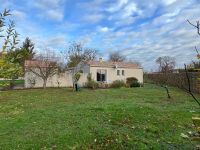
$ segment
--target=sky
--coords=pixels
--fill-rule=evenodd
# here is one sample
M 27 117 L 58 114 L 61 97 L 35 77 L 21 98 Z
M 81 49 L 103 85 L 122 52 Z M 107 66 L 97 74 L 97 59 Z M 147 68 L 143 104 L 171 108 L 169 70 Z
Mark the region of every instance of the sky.
M 0 11 L 2 11 L 6 8 L 11 10 L 12 15 L 11 19 L 15 21 L 17 31 L 20 35 L 19 38 L 21 43 L 28 36 L 35 44 L 35 49 L 39 52 L 49 49 L 58 53 L 65 51 L 69 45 L 70 42 L 75 41 L 83 43 L 85 47 L 94 48 L 100 51 L 99 57 L 108 58 L 108 54 L 115 51 L 134 61 L 140 62 L 145 71 L 155 71 L 157 68 L 155 61 L 158 57 L 165 56 L 175 57 L 177 63 L 176 68 L 183 67 L 183 63 L 189 63 L 193 60 L 195 60 L 196 53 L 194 47 L 196 46 L 200 48 L 200 38 L 193 27 L 187 23 L 187 19 L 194 23 L 198 20 L 200 20 L 200 0 L 0 0 Z

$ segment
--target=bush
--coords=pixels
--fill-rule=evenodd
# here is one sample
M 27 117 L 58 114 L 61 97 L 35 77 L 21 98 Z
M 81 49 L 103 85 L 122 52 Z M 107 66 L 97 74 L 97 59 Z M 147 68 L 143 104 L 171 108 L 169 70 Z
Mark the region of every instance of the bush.
M 0 84 L 0 90 L 9 90 L 10 88 L 10 82 L 8 81 L 1 81 Z
M 92 75 L 90 72 L 87 76 L 87 81 L 85 85 L 85 87 L 93 89 L 97 89 L 99 87 L 97 82 L 92 79 Z
M 126 79 L 126 82 L 127 86 L 132 87 L 140 87 L 141 86 L 140 83 L 139 83 L 137 78 L 133 77 L 130 77 Z
M 132 88 L 133 87 L 140 87 L 141 86 L 139 82 L 137 81 L 133 81 L 132 84 L 131 82 L 129 86 Z
M 88 83 L 90 81 L 92 81 L 92 74 L 90 73 L 88 73 L 87 78 Z
M 134 82 L 138 82 L 138 79 L 134 77 L 130 77 L 126 79 L 126 84 L 129 85 Z
M 14 88 L 14 86 L 16 86 L 15 80 L 4 80 L 0 81 L 0 90 L 9 90 Z
M 78 82 L 81 76 L 82 75 L 78 72 L 76 73 L 75 73 L 73 77 L 75 82 Z
M 98 88 L 98 83 L 96 81 L 92 80 L 87 82 L 86 83 L 85 85 L 87 88 L 96 89 Z
M 98 83 L 98 87 L 104 89 L 109 88 L 111 86 L 107 83 L 106 83 L 100 82 L 102 83 Z
M 113 81 L 113 83 L 111 85 L 112 88 L 116 88 L 125 87 L 126 85 L 124 81 L 122 80 L 117 80 Z

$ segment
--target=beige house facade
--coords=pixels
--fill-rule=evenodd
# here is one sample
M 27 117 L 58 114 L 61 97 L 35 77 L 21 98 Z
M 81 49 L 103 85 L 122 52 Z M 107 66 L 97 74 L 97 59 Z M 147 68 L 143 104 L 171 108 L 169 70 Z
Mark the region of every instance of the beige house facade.
M 80 80 L 78 82 L 80 86 L 84 86 L 87 81 L 87 77 L 89 73 L 91 74 L 93 79 L 98 82 L 101 83 L 105 83 L 109 84 L 116 80 L 122 80 L 126 82 L 126 78 L 133 77 L 137 78 L 140 83 L 143 83 L 143 68 L 138 65 L 133 63 L 119 62 L 112 62 L 102 61 L 101 59 L 98 61 L 87 61 L 79 63 L 75 68 L 71 68 L 66 71 L 65 73 L 57 74 L 56 74 L 48 79 L 47 83 L 47 87 L 72 87 L 73 85 L 73 76 L 76 72 L 80 72 L 81 74 Z M 41 79 L 31 72 L 25 72 L 25 87 L 28 88 L 34 88 L 42 87 L 43 83 L 42 79 Z
M 122 80 L 126 82 L 126 79 L 130 77 L 134 77 L 137 78 L 140 83 L 143 83 L 143 68 L 134 63 L 118 62 L 108 62 L 100 60 L 98 61 L 92 61 L 82 62 L 76 67 L 76 71 L 82 72 L 82 75 L 79 81 L 79 82 L 80 85 L 84 85 L 87 80 L 87 77 L 88 73 L 91 73 L 93 79 L 98 82 L 103 82 L 109 84 L 116 80 Z

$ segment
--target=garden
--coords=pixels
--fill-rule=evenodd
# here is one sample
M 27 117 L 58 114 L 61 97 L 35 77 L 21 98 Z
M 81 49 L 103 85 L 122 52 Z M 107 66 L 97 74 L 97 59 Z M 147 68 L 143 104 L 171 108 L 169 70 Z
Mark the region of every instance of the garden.
M 195 132 L 195 128 L 192 122 L 191 117 L 199 115 L 199 108 L 191 97 L 191 96 L 179 89 L 169 86 L 172 98 L 170 99 L 166 98 L 166 93 L 164 88 L 153 84 L 146 84 L 141 88 L 115 88 L 91 90 L 82 88 L 80 92 L 75 92 L 70 88 L 48 88 L 44 90 L 37 89 L 6 91 L 2 91 L 0 95 L 0 149 L 6 150 L 13 149 L 102 149 L 192 149 L 198 144 L 191 140 L 190 135 Z

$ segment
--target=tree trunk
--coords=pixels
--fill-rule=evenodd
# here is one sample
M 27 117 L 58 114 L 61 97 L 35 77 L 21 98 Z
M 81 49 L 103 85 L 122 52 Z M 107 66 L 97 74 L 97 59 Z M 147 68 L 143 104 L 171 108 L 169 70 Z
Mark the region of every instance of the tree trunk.
M 171 97 L 169 93 L 168 87 L 166 85 L 165 87 L 168 97 L 169 100 Z
M 161 87 L 165 88 L 167 95 L 168 99 L 172 99 L 171 98 L 168 87 L 166 86 L 168 85 L 161 85 Z
M 43 79 L 43 88 L 46 89 L 46 87 L 47 79 Z

